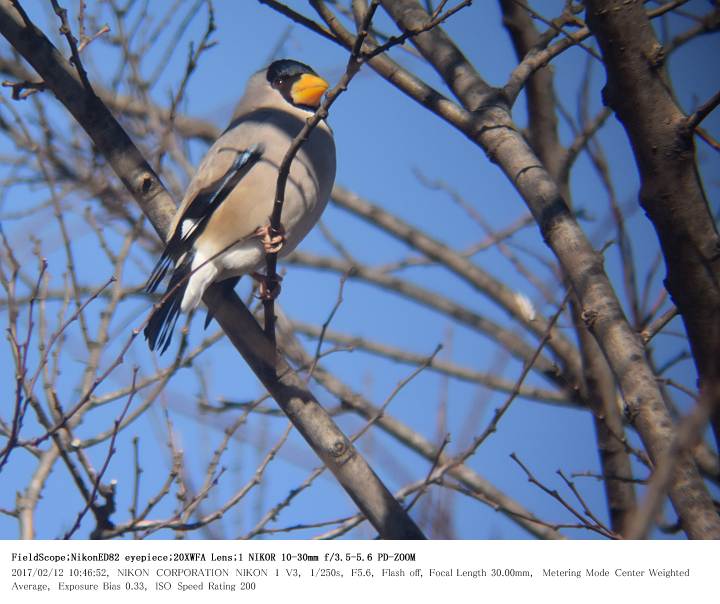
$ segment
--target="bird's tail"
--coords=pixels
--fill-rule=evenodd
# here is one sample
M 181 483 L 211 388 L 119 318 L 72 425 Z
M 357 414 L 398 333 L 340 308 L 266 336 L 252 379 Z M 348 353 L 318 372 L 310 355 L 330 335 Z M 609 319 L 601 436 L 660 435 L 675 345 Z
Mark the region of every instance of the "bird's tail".
M 181 303 L 187 286 L 192 264 L 191 254 L 186 254 L 180 263 L 175 267 L 166 292 L 159 304 L 154 307 L 153 312 L 144 331 L 144 335 L 151 350 L 159 349 L 161 354 L 165 352 L 171 342 L 173 331 L 181 309 Z M 146 288 L 149 293 L 155 290 L 161 280 L 157 278 L 158 266 L 149 280 Z M 162 257 L 158 265 L 164 261 Z

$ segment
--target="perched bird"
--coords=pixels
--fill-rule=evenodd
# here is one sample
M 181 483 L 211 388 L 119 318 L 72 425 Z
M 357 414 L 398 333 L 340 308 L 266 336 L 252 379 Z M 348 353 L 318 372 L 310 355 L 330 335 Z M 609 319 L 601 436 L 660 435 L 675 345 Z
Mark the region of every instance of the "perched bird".
M 279 251 L 280 257 L 292 251 L 317 222 L 327 203 L 335 177 L 335 148 L 331 129 L 323 119 L 311 132 L 292 162 L 285 190 L 281 233 L 270 233 L 269 221 L 274 201 L 279 167 L 292 141 L 318 107 L 329 84 L 306 65 L 293 60 L 278 60 L 251 77 L 228 127 L 208 151 L 191 181 L 171 226 L 171 236 L 147 283 L 147 290 L 152 293 L 172 270 L 166 293 L 144 331 L 150 349 L 164 352 L 170 344 L 172 332 L 180 312 L 188 312 L 198 306 L 204 293 L 211 283 L 222 281 L 233 288 L 241 275 L 255 273 L 264 263 L 266 253 Z

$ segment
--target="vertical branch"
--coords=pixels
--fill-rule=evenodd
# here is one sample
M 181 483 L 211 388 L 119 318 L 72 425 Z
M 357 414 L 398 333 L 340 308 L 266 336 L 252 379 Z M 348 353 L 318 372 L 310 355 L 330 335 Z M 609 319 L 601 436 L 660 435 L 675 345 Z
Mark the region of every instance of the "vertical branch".
M 592 0 L 587 3 L 587 21 L 601 48 L 607 75 L 603 96 L 604 102 L 613 110 L 624 127 L 633 149 L 641 181 L 639 201 L 656 230 L 667 268 L 666 287 L 683 320 L 702 389 L 707 382 L 709 392 L 716 397 L 714 386 L 720 379 L 720 239 L 697 168 L 694 141 L 695 116 L 686 117 L 673 96 L 665 66 L 665 51 L 658 41 L 642 4 L 610 0 Z M 720 445 L 720 397 L 713 404 L 712 423 L 716 441 Z M 720 95 L 716 95 L 715 103 L 720 102 Z

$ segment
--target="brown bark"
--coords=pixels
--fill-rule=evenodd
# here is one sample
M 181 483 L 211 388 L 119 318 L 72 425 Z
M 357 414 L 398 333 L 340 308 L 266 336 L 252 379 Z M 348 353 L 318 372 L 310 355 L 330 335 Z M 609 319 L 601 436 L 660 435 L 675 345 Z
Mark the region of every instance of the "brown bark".
M 683 319 L 702 390 L 720 379 L 720 241 L 697 169 L 694 142 L 694 125 L 675 102 L 664 66 L 665 54 L 640 1 L 612 0 L 590 0 L 587 4 L 587 21 L 601 48 L 607 75 L 607 83 L 603 92 L 604 101 L 615 113 L 623 125 L 632 145 L 641 181 L 640 203 L 656 229 L 668 271 L 664 284 Z M 716 440 L 720 445 L 720 398 L 714 393 L 714 428 Z
M 654 375 L 645 358 L 642 342 L 629 325 L 603 267 L 602 257 L 595 252 L 569 210 L 556 183 L 513 124 L 507 104 L 500 93 L 485 82 L 440 27 L 415 35 L 412 40 L 425 59 L 435 68 L 467 111 L 473 112 L 474 118 L 470 131 L 466 131 L 501 168 L 514 185 L 534 216 L 546 242 L 556 255 L 582 306 L 582 317 L 596 338 L 613 371 L 624 395 L 629 419 L 636 427 L 652 459 L 659 459 L 673 440 L 673 424 Z M 707 489 L 690 457 L 685 455 L 676 466 L 670 488 L 670 497 L 688 535 L 694 538 L 720 538 L 720 521 Z M 422 27 L 429 16 L 416 0 L 382 0 L 382 4 L 403 31 L 412 31 Z
M 585 398 L 592 413 L 612 530 L 622 535 L 636 504 L 630 459 L 623 442 L 625 438 L 623 422 L 616 401 L 616 384 L 608 364 L 591 333 L 582 322 L 578 303 L 574 297 L 571 310 L 577 331 L 582 360 Z M 569 172 L 564 167 L 564 158 L 567 152 L 562 146 L 558 135 L 553 73 L 549 67 L 543 67 L 534 72 L 529 78 L 525 87 L 528 111 L 528 136 L 530 144 L 558 183 L 566 199 L 570 202 Z M 520 61 L 539 43 L 540 37 L 527 10 L 513 0 L 500 0 L 503 16 L 503 22 L 510 34 L 517 56 Z

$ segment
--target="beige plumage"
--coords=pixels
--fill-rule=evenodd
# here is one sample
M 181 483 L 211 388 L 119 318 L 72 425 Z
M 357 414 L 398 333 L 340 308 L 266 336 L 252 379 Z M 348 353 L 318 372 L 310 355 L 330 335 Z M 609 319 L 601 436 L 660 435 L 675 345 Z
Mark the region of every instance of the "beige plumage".
M 292 141 L 318 105 L 327 85 L 307 65 L 284 59 L 253 75 L 227 129 L 208 151 L 189 186 L 171 227 L 172 235 L 148 282 L 148 290 L 153 291 L 171 268 L 173 272 L 165 299 L 153 315 L 145 331 L 150 348 L 167 349 L 177 314 L 197 307 L 206 289 L 212 282 L 233 279 L 232 286 L 239 276 L 256 271 L 264 264 L 266 251 L 278 240 L 269 242 L 267 232 L 274 199 L 279 167 Z M 325 121 L 321 121 L 299 150 L 291 166 L 286 188 L 282 217 L 284 235 L 279 256 L 291 252 L 316 223 L 325 207 L 334 181 L 335 171 L 335 150 L 332 132 Z

